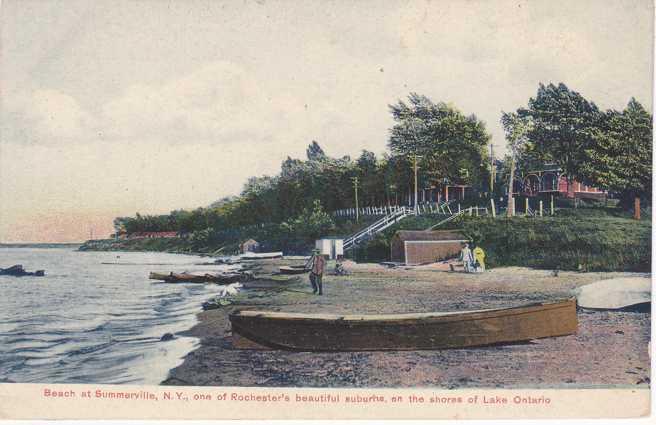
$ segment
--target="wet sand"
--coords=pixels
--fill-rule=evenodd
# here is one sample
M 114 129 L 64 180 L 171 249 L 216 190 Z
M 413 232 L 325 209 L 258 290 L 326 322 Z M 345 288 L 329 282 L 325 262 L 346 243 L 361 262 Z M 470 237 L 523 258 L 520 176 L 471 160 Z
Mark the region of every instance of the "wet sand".
M 183 363 L 171 371 L 163 385 L 235 386 L 353 387 L 415 387 L 470 388 L 474 387 L 537 388 L 645 387 L 650 383 L 648 343 L 650 336 L 650 313 L 610 312 L 612 311 L 578 312 L 579 329 L 576 335 L 541 339 L 525 343 L 475 348 L 425 351 L 313 353 L 305 352 L 240 350 L 232 348 L 228 315 L 234 309 L 250 309 L 315 313 L 401 313 L 462 310 L 505 307 L 531 302 L 571 297 L 577 287 L 602 279 L 637 275 L 626 273 L 591 273 L 561 272 L 555 277 L 550 271 L 515 268 L 494 269 L 483 274 L 468 274 L 442 271 L 430 266 L 414 268 L 388 268 L 379 265 L 347 263 L 348 276 L 324 275 L 324 296 L 312 295 L 307 275 L 285 276 L 274 274 L 280 265 L 302 263 L 298 261 L 270 260 L 258 262 L 254 269 L 257 279 L 244 285 L 246 289 L 235 298 L 235 304 L 199 314 L 199 323 L 187 333 L 201 339 L 201 346 L 186 356 Z

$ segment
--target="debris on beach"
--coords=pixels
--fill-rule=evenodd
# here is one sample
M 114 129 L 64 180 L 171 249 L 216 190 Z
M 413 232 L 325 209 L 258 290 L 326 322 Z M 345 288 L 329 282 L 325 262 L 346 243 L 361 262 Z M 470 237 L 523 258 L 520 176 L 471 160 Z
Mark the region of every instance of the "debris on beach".
M 243 287 L 242 283 L 234 283 L 221 288 L 218 295 L 213 299 L 203 303 L 202 307 L 204 311 L 211 310 L 227 306 L 233 304 L 233 301 L 229 298 L 238 294 Z
M 243 286 L 241 283 L 237 282 L 223 287 L 221 288 L 219 293 L 219 297 L 223 298 L 229 296 L 233 296 L 238 294 L 240 290 Z
M 578 289 L 577 300 L 578 306 L 585 309 L 598 310 L 608 310 L 648 312 L 651 308 L 651 279 L 647 277 L 627 277 L 602 280 L 584 286 Z

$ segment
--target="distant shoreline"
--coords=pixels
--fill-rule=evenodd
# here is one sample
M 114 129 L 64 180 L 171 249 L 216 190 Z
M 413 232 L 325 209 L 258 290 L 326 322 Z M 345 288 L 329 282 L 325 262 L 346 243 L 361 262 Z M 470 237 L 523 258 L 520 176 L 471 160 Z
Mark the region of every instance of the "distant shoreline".
M 0 248 L 48 248 L 69 247 L 77 247 L 81 246 L 84 242 L 79 242 L 75 243 L 0 243 Z

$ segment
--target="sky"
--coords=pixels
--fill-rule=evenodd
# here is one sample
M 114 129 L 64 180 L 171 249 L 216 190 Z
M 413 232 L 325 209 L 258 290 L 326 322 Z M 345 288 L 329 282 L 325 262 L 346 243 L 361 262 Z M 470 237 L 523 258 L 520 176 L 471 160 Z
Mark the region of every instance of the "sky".
M 90 1 L 4 0 L 1 5 L 0 110 L 0 242 L 71 242 L 110 235 L 114 216 L 165 213 L 175 209 L 205 206 L 225 196 L 238 194 L 249 175 L 276 174 L 286 156 L 302 158 L 308 144 L 315 139 L 331 156 L 358 155 L 363 149 L 385 153 L 392 121 L 388 106 L 416 91 L 437 102 L 444 101 L 484 121 L 498 153 L 505 145 L 499 114 L 526 105 L 540 83 L 562 82 L 602 108 L 622 109 L 633 96 L 651 111 L 653 56 L 653 8 L 650 0 L 423 1 L 368 0 L 204 1 Z

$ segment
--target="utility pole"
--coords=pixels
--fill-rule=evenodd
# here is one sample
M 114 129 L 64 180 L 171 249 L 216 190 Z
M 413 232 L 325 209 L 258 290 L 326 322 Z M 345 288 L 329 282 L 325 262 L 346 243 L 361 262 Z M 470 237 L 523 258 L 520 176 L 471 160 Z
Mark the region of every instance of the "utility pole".
M 493 144 L 490 144 L 490 165 L 491 169 L 490 174 L 490 195 L 492 198 L 492 194 L 494 191 L 494 184 L 496 172 Z
M 422 157 L 415 154 L 419 144 L 419 141 L 414 123 L 411 118 L 410 123 L 416 144 L 415 148 L 415 152 L 413 156 L 414 183 L 414 212 L 416 216 L 418 213 L 418 159 Z
M 418 212 L 418 158 L 422 158 L 421 157 L 416 155 L 416 152 L 413 157 L 414 182 L 414 210 L 416 215 Z
M 353 184 L 354 184 L 355 194 L 355 202 L 356 218 L 356 222 L 359 222 L 359 217 L 358 198 L 358 178 L 357 176 L 352 178 Z

